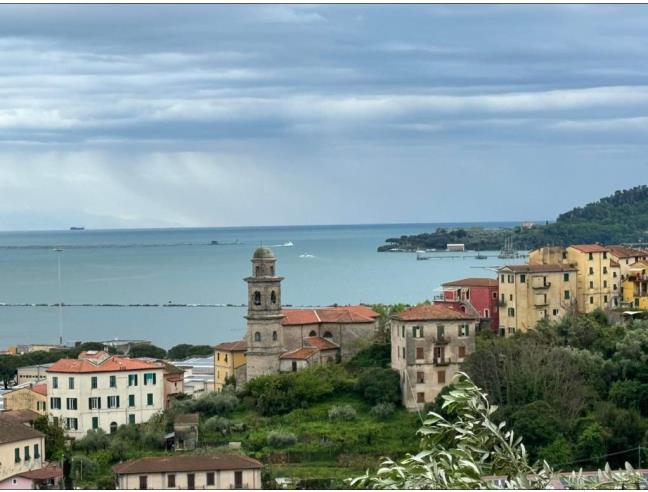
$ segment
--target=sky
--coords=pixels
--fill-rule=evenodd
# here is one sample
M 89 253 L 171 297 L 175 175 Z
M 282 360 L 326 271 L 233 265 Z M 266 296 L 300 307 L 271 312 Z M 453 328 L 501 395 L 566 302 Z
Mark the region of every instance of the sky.
M 0 5 L 0 230 L 53 229 L 81 225 L 91 228 L 174 227 L 414 222 L 551 220 L 562 212 L 648 180 L 648 5 Z

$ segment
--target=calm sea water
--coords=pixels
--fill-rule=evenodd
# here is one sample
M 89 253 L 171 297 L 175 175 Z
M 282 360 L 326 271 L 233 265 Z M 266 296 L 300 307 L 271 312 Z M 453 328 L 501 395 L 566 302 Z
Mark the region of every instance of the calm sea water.
M 0 233 L 0 303 L 58 303 L 57 256 L 61 257 L 63 303 L 124 304 L 135 303 L 240 304 L 246 302 L 246 285 L 242 279 L 251 273 L 251 254 L 261 242 L 272 247 L 278 259 L 277 270 L 283 277 L 283 303 L 295 305 L 326 305 L 331 304 L 417 302 L 432 298 L 441 283 L 466 276 L 495 276 L 486 268 L 504 264 L 494 252 L 484 252 L 489 260 L 453 259 L 417 261 L 414 253 L 377 253 L 376 248 L 388 237 L 434 231 L 437 227 L 468 226 L 477 224 L 392 224 L 386 225 L 231 228 L 9 232 Z M 156 344 L 168 348 L 179 343 L 212 344 L 241 338 L 245 332 L 244 307 L 171 308 L 163 307 L 64 307 L 63 312 L 64 341 L 137 338 L 150 339 Z M 58 341 L 59 326 L 58 309 L 54 307 L 0 307 L 0 348 L 19 343 L 54 343 Z M 224 242 L 239 241 L 236 245 L 208 245 L 213 240 Z M 484 227 L 510 226 L 512 223 L 488 223 Z M 53 251 L 54 246 L 62 248 L 60 253 Z M 291 241 L 294 246 L 280 246 Z

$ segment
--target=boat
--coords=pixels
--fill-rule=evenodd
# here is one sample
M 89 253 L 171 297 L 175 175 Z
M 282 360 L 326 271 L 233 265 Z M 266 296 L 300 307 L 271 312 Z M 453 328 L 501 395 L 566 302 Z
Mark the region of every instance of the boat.
M 85 230 L 85 227 L 81 226 L 73 226 L 69 228 L 71 229 L 69 230 L 74 231 L 81 231 Z
M 518 252 L 514 247 L 512 238 L 508 238 L 510 239 L 506 239 L 498 257 L 500 259 L 511 259 L 518 258 L 521 256 Z
M 478 250 L 475 258 L 479 260 L 483 260 L 488 259 L 488 256 L 484 255 L 482 255 Z
M 238 239 L 234 239 L 236 240 L 228 242 L 223 242 L 216 240 L 212 240 L 210 243 L 210 245 L 236 245 L 241 244 Z
M 291 241 L 289 241 L 285 243 L 282 245 L 285 247 L 290 247 L 294 246 L 293 242 Z

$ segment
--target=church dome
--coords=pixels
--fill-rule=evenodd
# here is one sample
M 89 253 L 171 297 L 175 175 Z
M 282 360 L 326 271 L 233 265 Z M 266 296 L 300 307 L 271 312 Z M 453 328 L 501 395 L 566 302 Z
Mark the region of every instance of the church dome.
M 275 259 L 275 258 L 274 254 L 270 248 L 264 247 L 260 247 L 254 252 L 253 257 L 255 259 Z

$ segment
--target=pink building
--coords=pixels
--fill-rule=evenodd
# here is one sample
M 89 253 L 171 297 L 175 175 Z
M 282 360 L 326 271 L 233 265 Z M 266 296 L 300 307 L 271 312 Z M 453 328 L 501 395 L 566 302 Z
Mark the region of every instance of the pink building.
M 442 284 L 443 294 L 434 302 L 443 302 L 453 304 L 460 309 L 462 305 L 469 305 L 479 314 L 481 327 L 490 329 L 496 332 L 499 326 L 498 299 L 498 282 L 496 279 L 482 278 L 467 278 Z

